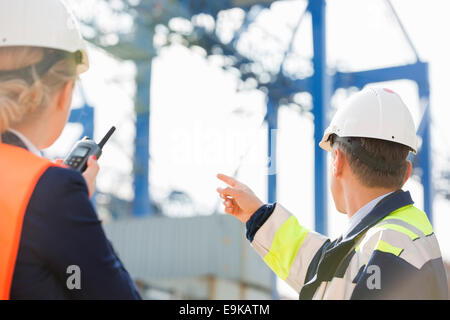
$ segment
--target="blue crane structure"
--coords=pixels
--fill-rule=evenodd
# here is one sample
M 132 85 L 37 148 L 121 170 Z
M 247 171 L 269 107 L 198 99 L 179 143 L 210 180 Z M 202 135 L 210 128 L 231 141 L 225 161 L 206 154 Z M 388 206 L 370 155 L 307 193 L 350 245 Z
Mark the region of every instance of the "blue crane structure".
M 327 193 L 326 154 L 317 146 L 328 121 L 329 106 L 332 95 L 339 88 L 361 88 L 370 83 L 407 79 L 417 83 L 419 97 L 423 108 L 423 114 L 418 130 L 422 142 L 419 152 L 414 158 L 415 174 L 420 176 L 424 192 L 424 208 L 431 219 L 432 215 L 433 186 L 431 172 L 431 151 L 428 64 L 420 59 L 414 46 L 389 0 L 385 0 L 386 4 L 392 11 L 408 43 L 416 58 L 416 63 L 377 69 L 354 72 L 342 72 L 338 70 L 331 74 L 327 70 L 326 29 L 326 0 L 307 0 L 308 4 L 293 33 L 299 28 L 305 14 L 311 14 L 313 38 L 313 75 L 303 78 L 295 78 L 285 75 L 282 61 L 278 73 L 267 83 L 258 83 L 259 88 L 264 87 L 267 94 L 267 110 L 266 119 L 268 127 L 268 151 L 270 171 L 268 178 L 268 202 L 275 202 L 277 185 L 276 164 L 276 137 L 272 136 L 278 127 L 278 110 L 283 101 L 299 92 L 307 92 L 311 94 L 313 102 L 315 158 L 314 178 L 315 210 L 315 227 L 318 232 L 327 233 Z M 188 0 L 171 1 L 165 0 L 144 0 L 128 8 L 134 9 L 136 25 L 132 41 L 122 42 L 113 48 L 105 47 L 109 51 L 120 58 L 133 60 L 137 63 L 136 126 L 134 176 L 134 187 L 135 193 L 133 214 L 138 215 L 152 214 L 152 208 L 149 188 L 150 126 L 150 98 L 151 60 L 156 54 L 153 45 L 153 28 L 158 23 L 167 24 L 172 17 L 182 16 L 189 19 L 198 14 L 206 14 L 216 18 L 221 11 L 238 7 L 244 10 L 246 14 L 243 24 L 229 43 L 224 43 L 213 33 L 197 28 L 196 44 L 204 48 L 210 55 L 214 48 L 220 48 L 222 55 L 234 57 L 233 67 L 240 69 L 242 79 L 258 76 L 242 67 L 255 62 L 238 51 L 236 44 L 240 36 L 256 18 L 252 10 L 256 5 L 260 9 L 270 7 L 274 0 L 218 0 L 214 1 Z M 75 109 L 69 121 L 80 122 L 84 125 L 84 134 L 93 135 L 93 108 L 87 105 L 80 109 Z M 292 47 L 293 35 L 291 43 L 285 53 L 285 58 Z M 167 12 L 156 16 L 153 12 L 158 10 Z
M 258 82 L 257 88 L 264 88 L 267 98 L 267 111 L 266 116 L 268 139 L 268 152 L 270 170 L 267 183 L 269 202 L 275 202 L 277 198 L 277 175 L 276 130 L 278 126 L 278 113 L 281 105 L 299 92 L 306 92 L 312 95 L 314 123 L 314 196 L 315 228 L 317 232 L 327 234 L 328 189 L 327 184 L 326 153 L 318 147 L 329 118 L 329 107 L 331 98 L 336 90 L 352 88 L 362 89 L 367 84 L 379 82 L 399 80 L 409 80 L 416 83 L 423 113 L 417 132 L 422 141 L 418 154 L 414 156 L 415 174 L 419 176 L 423 187 L 424 209 L 431 220 L 433 211 L 433 185 L 431 169 L 430 104 L 430 90 L 428 72 L 428 64 L 420 59 L 414 46 L 389 0 L 385 0 L 387 7 L 391 10 L 416 58 L 414 63 L 383 68 L 353 72 L 343 72 L 336 70 L 331 74 L 327 65 L 326 30 L 326 0 L 307 0 L 306 10 L 300 17 L 295 33 L 302 21 L 304 15 L 310 14 L 312 23 L 313 55 L 312 62 L 313 74 L 304 78 L 293 77 L 284 73 L 283 61 L 277 74 L 271 77 L 270 82 Z M 275 0 L 218 0 L 212 1 L 192 0 L 166 1 L 160 0 L 143 0 L 133 6 L 136 23 L 135 34 L 131 43 L 108 49 L 114 54 L 120 57 L 135 60 L 137 65 L 136 126 L 134 177 L 134 187 L 135 195 L 133 213 L 138 216 L 152 214 L 152 209 L 149 186 L 150 100 L 151 58 L 156 54 L 153 45 L 153 28 L 156 23 L 149 23 L 149 19 L 156 19 L 151 10 L 168 8 L 169 16 L 160 19 L 158 23 L 168 23 L 170 18 L 180 16 L 189 19 L 198 14 L 206 14 L 216 19 L 221 11 L 237 7 L 243 9 L 246 15 L 241 26 L 230 42 L 225 43 L 213 32 L 208 31 L 201 27 L 195 27 L 195 44 L 204 48 L 209 55 L 219 48 L 222 55 L 233 57 L 233 67 L 241 71 L 241 78 L 245 79 L 249 77 L 258 78 L 247 66 L 255 62 L 237 49 L 236 43 L 241 35 L 255 19 L 254 7 L 269 8 Z M 94 116 L 88 107 L 76 112 L 86 112 L 88 117 Z M 292 47 L 292 41 L 284 57 Z

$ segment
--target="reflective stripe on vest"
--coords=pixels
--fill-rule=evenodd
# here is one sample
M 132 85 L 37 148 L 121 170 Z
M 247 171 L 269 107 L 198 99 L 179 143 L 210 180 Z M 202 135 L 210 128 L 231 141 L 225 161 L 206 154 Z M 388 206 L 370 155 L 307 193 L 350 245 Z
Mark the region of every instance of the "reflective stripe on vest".
M 403 259 L 410 264 L 419 269 L 428 261 L 434 259 L 441 257 L 440 250 L 431 225 L 425 213 L 412 205 L 408 205 L 392 212 L 375 225 L 373 230 L 384 230 L 383 234 L 379 237 L 375 250 L 391 253 Z
M 37 183 L 44 172 L 50 167 L 56 165 L 45 159 L 39 157 L 21 148 L 0 143 L 0 300 L 4 300 L 9 299 L 10 291 L 19 245 L 24 215 L 33 192 Z
M 409 236 L 414 240 L 412 235 L 416 234 L 416 239 L 422 234 L 428 236 L 433 233 L 433 229 L 425 213 L 412 205 L 410 205 L 397 209 L 381 220 L 381 222 L 389 221 L 401 226 L 401 222 L 404 222 L 403 228 L 410 230 Z

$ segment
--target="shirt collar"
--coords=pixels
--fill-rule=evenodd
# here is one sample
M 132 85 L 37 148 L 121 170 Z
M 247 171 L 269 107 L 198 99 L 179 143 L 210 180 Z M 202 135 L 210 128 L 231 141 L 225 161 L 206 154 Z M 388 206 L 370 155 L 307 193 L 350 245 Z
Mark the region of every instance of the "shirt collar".
M 16 130 L 12 129 L 8 129 L 8 131 L 12 133 L 18 137 L 23 143 L 28 150 L 29 151 L 36 155 L 40 157 L 42 157 L 42 155 L 41 151 L 34 146 L 29 139 L 24 136 L 23 134 Z
M 405 206 L 410 205 L 414 203 L 409 192 L 401 190 L 398 190 L 388 195 L 386 195 L 380 200 L 376 204 L 369 213 L 368 213 L 353 227 L 347 233 L 342 241 L 348 241 L 353 239 L 360 234 L 364 232 L 392 212 L 396 210 Z
M 380 201 L 387 196 L 393 192 L 389 192 L 389 193 L 384 194 L 374 199 L 367 203 L 356 212 L 353 216 L 349 218 L 349 227 L 347 233 L 348 234 L 362 219 L 370 213 L 377 204 Z

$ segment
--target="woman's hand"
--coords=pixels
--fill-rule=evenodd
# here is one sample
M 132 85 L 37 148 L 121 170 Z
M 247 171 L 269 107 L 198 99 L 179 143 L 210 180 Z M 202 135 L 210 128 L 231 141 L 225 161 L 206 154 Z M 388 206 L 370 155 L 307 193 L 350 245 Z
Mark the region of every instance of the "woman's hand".
M 96 178 L 100 169 L 98 164 L 97 159 L 95 156 L 91 156 L 88 160 L 87 167 L 83 174 L 82 174 L 85 180 L 88 187 L 89 195 L 90 199 L 92 197 L 95 191 L 96 182 Z M 60 165 L 63 165 L 63 159 L 56 159 L 55 162 L 56 163 Z
M 89 198 L 90 196 L 91 198 L 95 191 L 96 183 L 96 178 L 99 172 L 100 168 L 98 164 L 97 158 L 95 156 L 91 156 L 88 160 L 86 169 L 83 173 L 83 176 L 87 184 L 89 192 Z
M 223 174 L 218 174 L 217 178 L 223 181 L 229 185 L 229 187 L 223 188 L 217 188 L 217 191 L 224 200 L 223 203 L 225 206 L 225 212 L 234 216 L 240 220 L 241 222 L 246 223 L 250 218 L 264 203 L 255 195 L 251 189 L 244 184 L 233 178 Z

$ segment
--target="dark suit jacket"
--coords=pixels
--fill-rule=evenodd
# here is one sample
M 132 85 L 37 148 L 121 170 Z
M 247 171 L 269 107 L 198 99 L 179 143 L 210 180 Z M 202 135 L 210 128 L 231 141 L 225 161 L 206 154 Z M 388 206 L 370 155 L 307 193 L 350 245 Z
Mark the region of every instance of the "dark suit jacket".
M 10 295 L 11 299 L 140 299 L 140 296 L 132 280 L 114 251 L 110 243 L 105 236 L 101 223 L 89 198 L 88 191 L 84 178 L 80 173 L 74 170 L 58 167 L 51 167 L 43 174 L 38 182 L 29 202 L 24 218 L 22 231 Z M 17 136 L 10 132 L 2 134 L 2 142 L 20 147 L 26 148 L 24 144 Z M 74 279 L 69 277 L 75 273 L 68 268 L 73 265 L 78 266 L 80 271 L 80 289 L 69 289 L 67 282 L 74 284 Z

